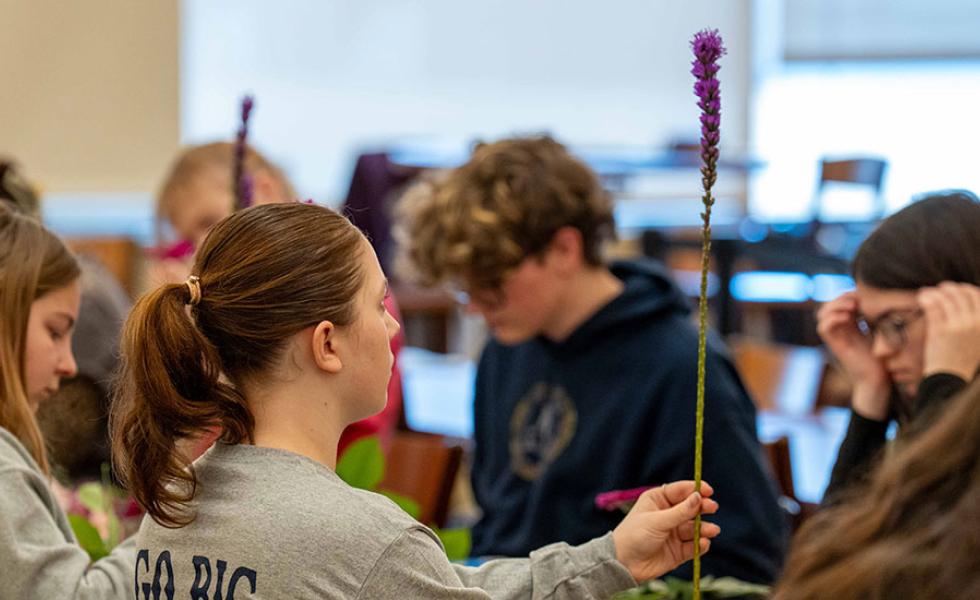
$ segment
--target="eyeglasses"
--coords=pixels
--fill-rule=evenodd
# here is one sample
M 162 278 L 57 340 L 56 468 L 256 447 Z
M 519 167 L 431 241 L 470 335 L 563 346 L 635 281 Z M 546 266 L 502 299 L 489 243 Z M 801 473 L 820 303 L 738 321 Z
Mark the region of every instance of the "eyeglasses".
M 925 314 L 922 310 L 918 309 L 904 314 L 887 314 L 874 321 L 870 321 L 863 317 L 858 317 L 856 323 L 859 330 L 865 337 L 872 341 L 879 334 L 888 346 L 894 349 L 900 349 L 908 343 L 908 326 Z
M 476 304 L 484 309 L 492 311 L 500 308 L 505 304 L 507 299 L 503 289 L 505 285 L 520 265 L 504 270 L 499 277 L 495 285 L 477 288 L 467 287 L 456 283 L 450 285 L 448 291 L 460 305 Z
M 504 304 L 505 299 L 503 292 L 498 289 L 486 289 L 488 290 L 471 291 L 453 290 L 451 292 L 457 302 L 463 306 L 475 303 L 488 310 L 494 310 L 499 308 Z

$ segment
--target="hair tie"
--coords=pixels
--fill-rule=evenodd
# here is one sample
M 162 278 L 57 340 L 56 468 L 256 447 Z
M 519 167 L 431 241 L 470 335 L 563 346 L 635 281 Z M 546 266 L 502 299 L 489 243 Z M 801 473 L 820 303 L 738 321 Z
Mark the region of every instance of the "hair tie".
M 190 297 L 186 305 L 195 306 L 200 302 L 202 295 L 200 284 L 200 279 L 197 275 L 190 275 L 185 283 L 189 291 Z

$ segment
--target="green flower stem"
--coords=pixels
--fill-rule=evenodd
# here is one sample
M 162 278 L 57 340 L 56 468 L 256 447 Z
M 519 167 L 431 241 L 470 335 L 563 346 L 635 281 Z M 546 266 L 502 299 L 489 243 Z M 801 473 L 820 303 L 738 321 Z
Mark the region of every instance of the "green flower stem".
M 707 287 L 711 242 L 710 214 L 714 200 L 709 188 L 702 197 L 705 208 L 703 214 L 701 275 L 699 301 L 699 322 L 696 421 L 694 475 L 696 492 L 700 492 L 702 480 L 702 460 L 706 357 L 707 301 Z M 700 599 L 700 548 L 701 518 L 700 514 L 695 517 L 694 536 L 693 578 L 695 600 Z
M 707 313 L 707 282 L 711 243 L 710 215 L 714 199 L 710 191 L 717 178 L 717 167 L 720 118 L 720 101 L 719 84 L 716 76 L 718 69 L 717 60 L 727 52 L 718 31 L 705 29 L 696 33 L 691 43 L 695 57 L 691 72 L 697 80 L 694 86 L 695 95 L 699 98 L 701 132 L 702 184 L 704 192 L 702 198 L 705 209 L 703 213 L 701 278 L 699 300 L 699 326 L 695 452 L 695 490 L 700 493 L 702 477 L 702 459 L 705 382 Z M 700 514 L 695 518 L 693 565 L 693 600 L 700 600 L 700 547 L 701 521 Z

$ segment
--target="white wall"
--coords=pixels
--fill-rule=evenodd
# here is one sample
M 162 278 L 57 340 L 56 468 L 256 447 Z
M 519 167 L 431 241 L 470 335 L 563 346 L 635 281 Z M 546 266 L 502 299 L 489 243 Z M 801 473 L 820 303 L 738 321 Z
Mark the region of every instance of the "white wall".
M 62 2 L 55 0 L 0 0 L 0 133 L 0 154 L 17 158 L 28 176 L 49 192 L 148 192 L 156 185 L 164 166 L 176 150 L 178 139 L 177 0 L 138 2 L 127 0 L 94 0 L 83 2 Z
M 977 25 L 980 20 L 980 3 L 973 0 L 822 0 L 785 0 L 786 57 L 792 59 L 816 59 L 921 58 L 980 57 L 980 39 L 977 35 Z
M 478 136 L 493 137 L 510 133 L 549 130 L 566 141 L 579 144 L 663 144 L 671 137 L 697 135 L 697 111 L 692 91 L 689 41 L 694 32 L 705 27 L 719 28 L 729 49 L 721 73 L 724 113 L 722 144 L 742 151 L 747 135 L 750 0 L 691 2 L 680 0 L 534 0 L 461 1 L 457 0 L 285 0 L 274 4 L 257 0 L 183 0 L 182 5 L 181 77 L 181 137 L 184 143 L 231 137 L 235 129 L 238 98 L 247 91 L 257 95 L 252 141 L 291 173 L 302 193 L 322 201 L 338 202 L 345 192 L 356 149 L 397 136 L 431 136 L 460 145 Z

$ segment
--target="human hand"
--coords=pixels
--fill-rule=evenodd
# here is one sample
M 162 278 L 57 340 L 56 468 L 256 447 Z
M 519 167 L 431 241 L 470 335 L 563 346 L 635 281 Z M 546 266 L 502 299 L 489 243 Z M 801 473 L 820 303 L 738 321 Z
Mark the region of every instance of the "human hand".
M 942 282 L 938 286 L 919 289 L 917 300 L 924 313 L 926 325 L 926 335 L 923 358 L 923 376 L 942 372 L 956 375 L 967 381 L 972 380 L 980 366 L 980 287 L 966 283 Z
M 694 493 L 694 481 L 679 481 L 648 490 L 641 495 L 632 509 L 613 532 L 617 558 L 629 571 L 635 580 L 640 582 L 660 576 L 694 557 L 694 517 L 699 514 L 714 514 L 718 509 L 718 504 L 709 498 L 713 493 L 712 486 L 702 481 L 701 494 Z M 702 521 L 700 544 L 701 554 L 708 551 L 711 539 L 720 533 L 719 525 Z
M 872 352 L 872 341 L 858 329 L 857 322 L 859 311 L 857 296 L 854 291 L 844 293 L 834 300 L 824 304 L 817 312 L 817 333 L 837 360 L 854 386 L 852 401 L 854 410 L 866 418 L 880 420 L 886 419 L 888 414 L 891 384 L 887 371 L 882 361 L 875 357 Z

